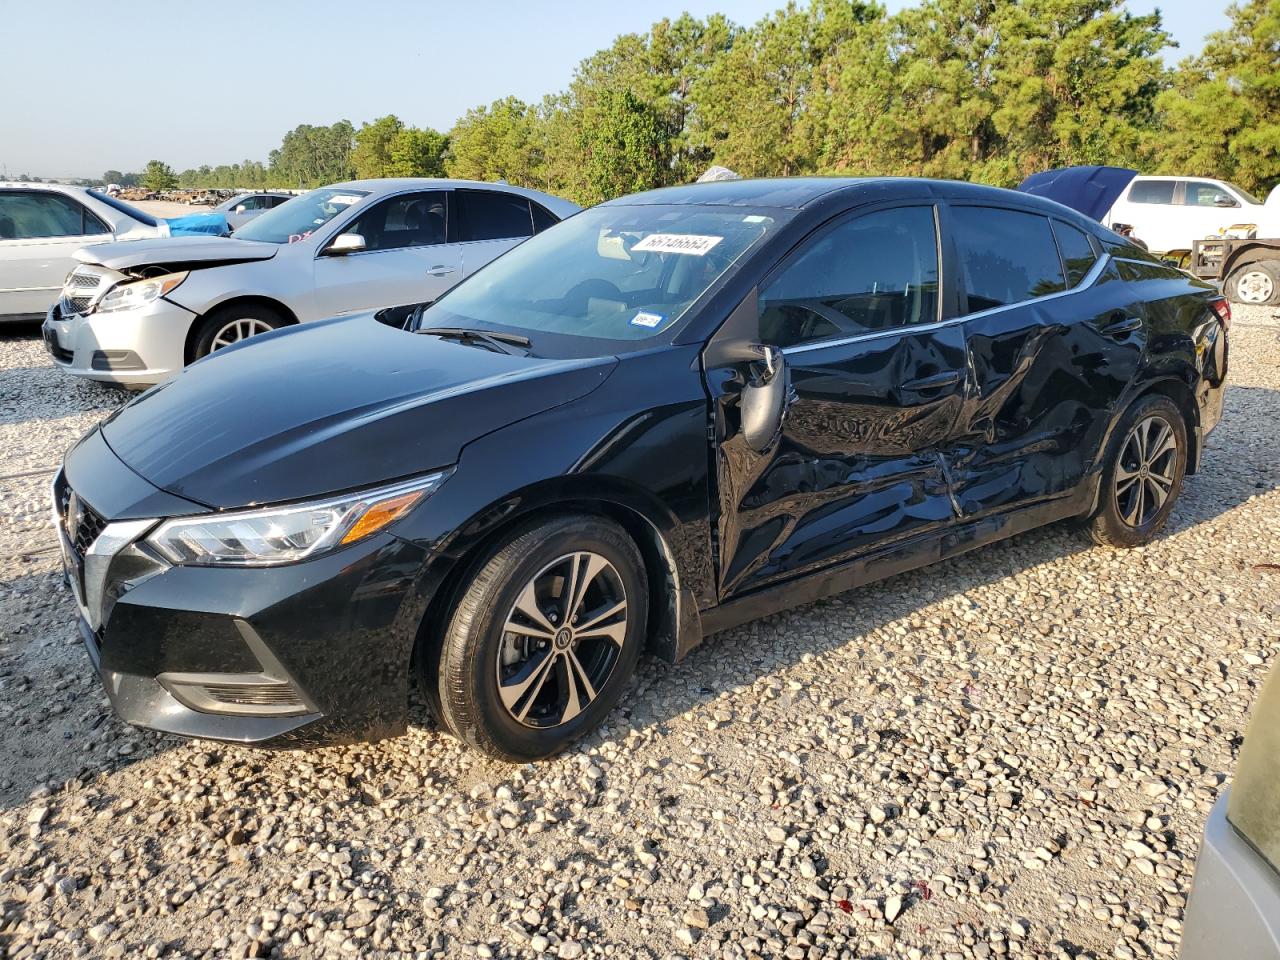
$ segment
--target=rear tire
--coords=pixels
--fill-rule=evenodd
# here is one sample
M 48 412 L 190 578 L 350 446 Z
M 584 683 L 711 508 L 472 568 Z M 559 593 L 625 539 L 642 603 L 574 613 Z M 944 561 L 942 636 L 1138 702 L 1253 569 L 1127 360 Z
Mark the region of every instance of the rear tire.
M 210 312 L 203 321 L 193 347 L 193 360 L 198 360 L 219 349 L 287 325 L 288 321 L 275 310 L 259 304 L 231 305 Z
M 1120 548 L 1132 548 L 1150 543 L 1165 525 L 1182 486 L 1187 464 L 1187 427 L 1182 412 L 1172 400 L 1162 395 L 1149 395 L 1138 400 L 1124 413 L 1112 436 L 1102 477 L 1098 508 L 1089 523 L 1091 536 L 1099 544 Z
M 1228 299 L 1236 303 L 1265 306 L 1280 305 L 1280 262 L 1272 261 L 1256 261 L 1236 268 L 1227 279 L 1224 287 Z
M 646 636 L 648 585 L 643 559 L 634 542 L 618 525 L 604 518 L 576 514 L 524 526 L 478 565 L 449 618 L 436 669 L 441 726 L 489 757 L 516 763 L 550 757 L 596 728 L 617 703 L 632 674 Z

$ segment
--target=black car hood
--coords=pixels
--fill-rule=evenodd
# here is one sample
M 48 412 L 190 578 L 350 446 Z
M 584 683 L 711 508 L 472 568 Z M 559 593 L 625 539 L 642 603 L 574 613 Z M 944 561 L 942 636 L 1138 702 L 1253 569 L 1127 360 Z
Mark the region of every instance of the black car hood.
M 496 429 L 586 395 L 605 381 L 617 363 L 614 357 L 562 360 L 506 355 L 481 347 L 398 330 L 363 315 L 279 330 L 216 353 L 127 404 L 103 425 L 103 436 L 118 457 L 142 477 L 169 493 L 218 509 L 303 499 L 419 474 L 455 463 L 464 444 Z

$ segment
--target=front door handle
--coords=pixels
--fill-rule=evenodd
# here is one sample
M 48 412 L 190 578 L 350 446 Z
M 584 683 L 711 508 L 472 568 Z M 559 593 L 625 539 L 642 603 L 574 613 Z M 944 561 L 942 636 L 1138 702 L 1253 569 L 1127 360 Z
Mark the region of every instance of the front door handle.
M 1143 319 L 1139 316 L 1125 313 L 1121 311 L 1115 311 L 1100 328 L 1100 332 L 1104 335 L 1110 337 L 1122 338 L 1141 329 L 1143 324 Z
M 441 277 L 449 275 L 455 272 L 456 268 L 448 265 L 440 264 L 428 268 L 428 273 L 433 276 L 437 277 Z
M 918 393 L 937 391 L 957 385 L 961 379 L 961 374 L 957 371 L 951 370 L 920 378 L 902 384 L 902 390 Z

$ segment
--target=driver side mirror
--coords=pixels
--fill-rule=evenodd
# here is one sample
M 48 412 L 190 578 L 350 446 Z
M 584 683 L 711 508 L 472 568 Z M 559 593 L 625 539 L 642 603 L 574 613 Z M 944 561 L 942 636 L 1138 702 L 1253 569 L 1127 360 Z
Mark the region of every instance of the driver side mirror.
M 336 237 L 324 251 L 325 255 L 336 256 L 341 256 L 366 250 L 366 241 L 362 235 L 353 233 L 343 233 Z
M 247 210 L 247 205 L 242 203 L 236 206 L 233 212 L 237 214 L 244 214 Z
M 1216 194 L 1214 197 L 1214 205 L 1220 207 L 1235 207 L 1237 204 L 1231 197 L 1225 194 Z
M 747 445 L 756 452 L 761 452 L 771 447 L 782 429 L 790 387 L 785 357 L 781 349 L 774 345 L 752 343 L 743 346 L 742 359 L 749 361 L 749 378 L 742 390 L 740 401 L 741 429 Z

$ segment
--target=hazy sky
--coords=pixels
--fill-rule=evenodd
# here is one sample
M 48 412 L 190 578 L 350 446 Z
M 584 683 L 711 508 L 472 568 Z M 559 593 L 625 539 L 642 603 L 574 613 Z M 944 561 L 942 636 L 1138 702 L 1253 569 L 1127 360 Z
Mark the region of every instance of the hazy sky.
M 530 102 L 566 86 L 577 63 L 622 33 L 644 30 L 655 20 L 687 10 L 699 16 L 718 11 L 746 24 L 782 5 L 783 0 L 649 0 L 645 4 L 602 0 L 426 2 L 391 0 L 339 3 L 328 0 L 221 0 L 215 3 L 132 0 L 106 5 L 86 0 L 48 0 L 19 3 L 2 0 L 5 42 L 0 64 L 0 178 L 27 173 L 41 177 L 98 176 L 106 169 L 137 170 L 154 157 L 176 168 L 266 158 L 285 132 L 300 123 L 327 124 L 344 117 L 356 124 L 393 112 L 409 124 L 447 130 L 466 109 L 511 94 Z M 1169 60 L 1198 51 L 1206 33 L 1226 26 L 1225 1 L 1174 0 L 1160 5 L 1167 28 L 1180 45 Z M 1146 13 L 1158 5 L 1152 0 L 1131 0 L 1131 10 Z M 891 11 L 907 5 L 906 0 L 887 0 Z

